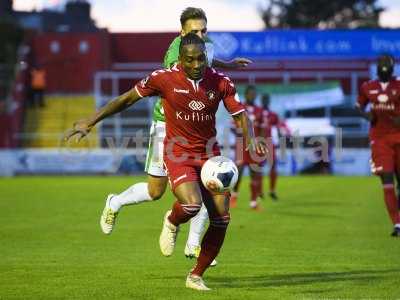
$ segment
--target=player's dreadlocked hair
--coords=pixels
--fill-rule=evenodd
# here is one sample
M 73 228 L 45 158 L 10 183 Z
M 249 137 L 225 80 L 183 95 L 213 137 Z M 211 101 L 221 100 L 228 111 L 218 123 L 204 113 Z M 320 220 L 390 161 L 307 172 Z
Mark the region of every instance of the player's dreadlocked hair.
M 193 33 L 189 33 L 187 34 L 181 38 L 181 40 L 179 48 L 179 53 L 181 53 L 184 46 L 196 44 L 197 45 L 202 45 L 205 49 L 205 43 L 203 39 L 202 39 L 197 35 Z
M 180 18 L 181 26 L 183 27 L 188 20 L 193 19 L 201 19 L 206 21 L 207 22 L 206 14 L 205 13 L 201 8 L 187 7 L 181 14 Z

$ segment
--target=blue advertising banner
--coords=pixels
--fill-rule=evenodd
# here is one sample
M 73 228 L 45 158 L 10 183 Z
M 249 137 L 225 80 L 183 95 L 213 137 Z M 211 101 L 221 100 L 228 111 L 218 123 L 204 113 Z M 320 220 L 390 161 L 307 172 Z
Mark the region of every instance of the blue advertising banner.
M 340 59 L 363 58 L 374 58 L 382 53 L 390 53 L 395 56 L 400 57 L 400 30 L 270 30 L 261 32 L 215 32 L 209 33 L 209 37 L 213 40 L 215 47 L 215 56 L 226 59 L 230 59 L 234 57 L 247 57 L 255 59 L 275 59 L 279 58 L 292 59 L 302 58 L 313 59 L 335 58 Z

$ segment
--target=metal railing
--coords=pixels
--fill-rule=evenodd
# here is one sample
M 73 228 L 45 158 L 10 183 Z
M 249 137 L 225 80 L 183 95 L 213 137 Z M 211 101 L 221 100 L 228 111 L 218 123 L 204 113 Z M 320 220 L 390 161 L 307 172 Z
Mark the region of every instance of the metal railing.
M 370 72 L 364 71 L 341 71 L 335 70 L 329 71 L 300 71 L 258 70 L 244 71 L 230 71 L 224 72 L 232 79 L 238 81 L 246 82 L 251 84 L 264 83 L 269 80 L 280 81 L 284 84 L 289 84 L 293 81 L 313 79 L 319 83 L 329 80 L 337 80 L 346 79 L 350 81 L 351 89 L 351 94 L 346 97 L 345 102 L 350 106 L 354 104 L 358 91 L 359 79 L 368 77 Z M 96 72 L 94 80 L 94 91 L 97 107 L 104 105 L 106 100 L 116 96 L 120 93 L 120 81 L 125 79 L 138 80 L 144 78 L 150 74 L 159 64 L 153 64 L 139 63 L 125 64 L 114 64 L 114 67 L 120 69 L 130 69 L 128 68 L 140 69 L 140 71 L 108 71 Z M 125 125 L 137 125 L 145 128 L 150 123 L 153 106 L 153 101 L 146 101 L 136 104 L 134 109 L 147 109 L 147 115 L 140 118 L 123 118 L 119 114 L 108 120 L 105 120 L 103 124 L 112 125 L 117 142 L 127 133 L 121 128 Z M 344 134 L 355 136 L 365 136 L 369 128 L 367 122 L 358 117 L 336 117 L 332 116 L 332 107 L 325 107 L 324 116 L 331 118 L 333 125 L 343 129 Z M 106 80 L 111 81 L 111 95 L 105 95 L 102 91 L 102 82 Z M 291 115 L 296 115 L 296 112 L 292 112 Z
M 135 134 L 135 131 L 122 129 L 125 126 L 134 125 L 139 129 L 147 130 L 150 125 L 152 117 L 153 108 L 156 98 L 151 96 L 147 101 L 143 100 L 135 104 L 134 111 L 142 111 L 141 116 L 129 117 L 123 117 L 120 113 L 115 115 L 111 118 L 106 119 L 100 124 L 99 133 L 100 145 L 102 139 L 107 136 L 112 132 L 117 144 L 121 143 L 124 136 Z M 120 93 L 120 81 L 128 79 L 133 81 L 141 79 L 149 75 L 149 72 L 102 71 L 95 73 L 94 79 L 94 93 L 96 104 L 96 108 L 99 108 L 112 98 L 117 97 Z M 102 82 L 107 81 L 111 81 L 111 91 L 107 93 L 103 92 Z M 112 130 L 104 128 L 108 126 L 112 127 Z

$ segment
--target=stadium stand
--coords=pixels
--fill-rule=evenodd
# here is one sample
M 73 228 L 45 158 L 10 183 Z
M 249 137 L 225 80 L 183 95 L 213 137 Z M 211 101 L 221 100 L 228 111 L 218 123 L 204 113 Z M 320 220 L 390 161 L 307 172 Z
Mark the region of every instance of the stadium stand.
M 45 98 L 46 106 L 42 108 L 28 108 L 26 111 L 24 126 L 24 131 L 19 137 L 24 141 L 22 146 L 33 148 L 54 148 L 59 147 L 63 133 L 70 128 L 74 121 L 93 113 L 95 106 L 94 98 L 90 96 L 50 96 Z M 96 148 L 98 147 L 97 129 L 95 128 L 90 136 L 81 144 L 72 144 L 69 146 L 79 148 L 83 147 Z

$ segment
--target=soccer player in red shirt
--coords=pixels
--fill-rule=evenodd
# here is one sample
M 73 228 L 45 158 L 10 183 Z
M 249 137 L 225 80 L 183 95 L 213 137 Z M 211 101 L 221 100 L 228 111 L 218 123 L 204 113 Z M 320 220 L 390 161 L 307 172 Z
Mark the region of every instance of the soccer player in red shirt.
M 277 170 L 276 147 L 272 138 L 272 129 L 275 127 L 278 131 L 278 135 L 281 127 L 284 127 L 284 123 L 280 121 L 279 116 L 269 108 L 270 104 L 270 98 L 269 94 L 263 94 L 261 101 L 263 108 L 262 115 L 263 119 L 261 125 L 260 133 L 262 133 L 262 137 L 267 141 L 268 151 L 267 161 L 270 167 L 269 178 L 269 193 L 270 197 L 274 200 L 278 200 L 276 192 L 276 184 L 278 175 Z M 260 187 L 259 194 L 262 199 L 264 195 L 263 190 L 263 175 L 261 172 L 260 180 L 259 189 Z
M 259 197 L 262 172 L 262 166 L 265 161 L 265 155 L 264 157 L 247 150 L 245 146 L 243 146 L 243 137 L 241 131 L 236 132 L 237 137 L 236 146 L 236 163 L 238 167 L 239 173 L 238 181 L 231 195 L 230 202 L 231 206 L 235 207 L 237 202 L 238 194 L 244 167 L 248 166 L 250 174 L 250 186 L 251 190 L 250 209 L 259 210 L 257 199 Z M 256 137 L 262 136 L 262 132 L 264 128 L 263 123 L 263 112 L 262 107 L 256 106 L 254 102 L 257 96 L 256 86 L 250 85 L 245 88 L 245 107 L 248 115 L 253 124 Z
M 389 55 L 383 55 L 379 57 L 377 67 L 378 79 L 364 82 L 361 87 L 357 103 L 362 115 L 370 121 L 371 125 L 369 135 L 372 156 L 371 163 L 371 169 L 375 174 L 380 176 L 383 187 L 384 197 L 388 212 L 394 227 L 392 236 L 400 236 L 400 214 L 394 184 L 394 174 L 400 170 L 400 81 L 393 77 L 394 64 L 395 64 L 393 57 Z M 370 111 L 366 112 L 366 106 L 370 104 Z
M 144 97 L 154 95 L 161 96 L 166 119 L 166 136 L 164 140 L 164 161 L 171 187 L 177 199 L 172 209 L 165 214 L 163 227 L 160 237 L 160 248 L 163 255 L 168 256 L 172 255 L 175 246 L 179 225 L 186 222 L 198 213 L 203 202 L 206 206 L 209 214 L 210 224 L 202 240 L 201 251 L 196 264 L 187 277 L 186 282 L 186 287 L 201 290 L 209 290 L 201 277 L 218 253 L 222 245 L 230 218 L 228 195 L 209 191 L 201 184 L 200 175 L 201 167 L 208 158 L 220 154 L 219 147 L 216 141 L 215 115 L 221 100 L 234 119 L 237 125 L 242 129 L 246 144 L 252 149 L 260 153 L 265 153 L 267 148 L 256 140 L 252 131 L 252 127 L 244 108 L 238 99 L 234 85 L 228 77 L 207 66 L 207 60 L 204 41 L 192 32 L 182 37 L 180 47 L 179 64 L 167 69 L 155 71 L 132 89 L 110 102 L 92 117 L 75 123 L 72 131 L 66 136 L 66 140 L 77 134 L 78 139 L 88 134 L 95 124 L 105 118 L 122 111 Z

